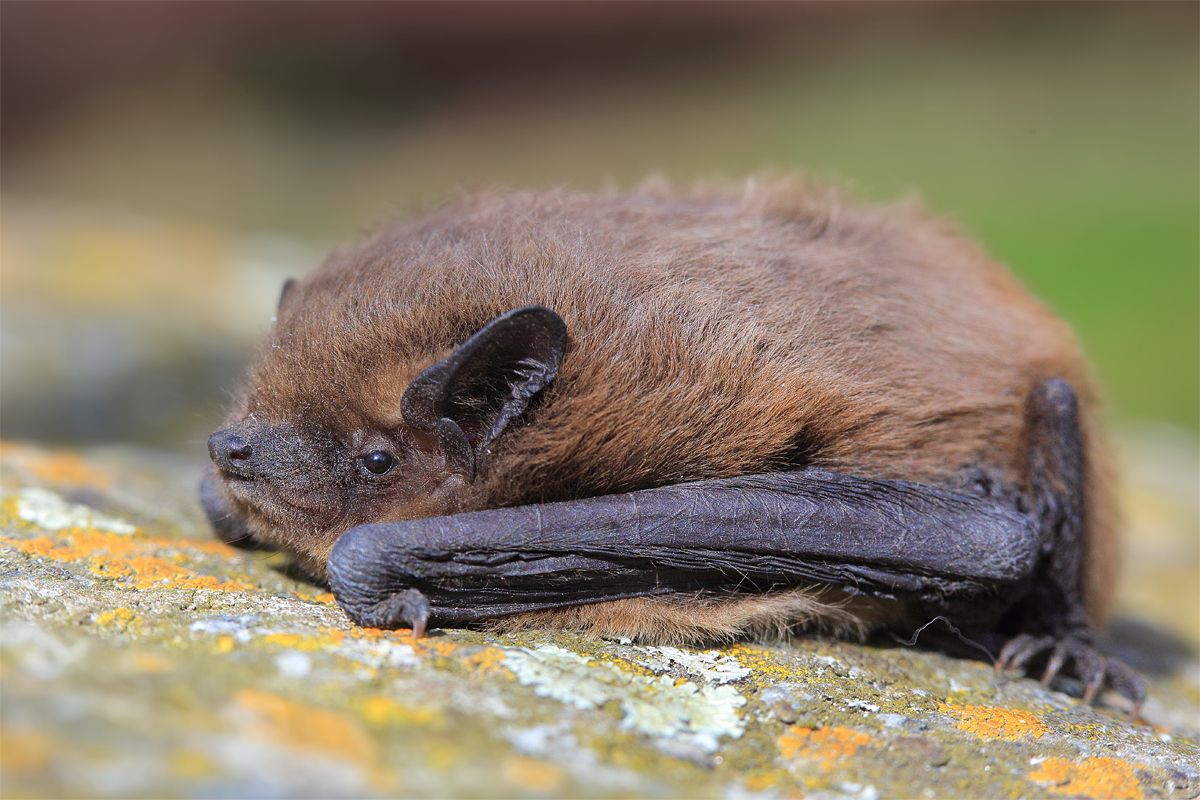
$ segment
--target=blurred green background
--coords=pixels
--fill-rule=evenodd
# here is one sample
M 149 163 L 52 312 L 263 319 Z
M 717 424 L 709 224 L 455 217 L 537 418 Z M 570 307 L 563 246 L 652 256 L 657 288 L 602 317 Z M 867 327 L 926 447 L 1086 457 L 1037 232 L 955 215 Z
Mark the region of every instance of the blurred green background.
M 846 183 L 869 200 L 919 194 L 933 210 L 955 217 L 1077 328 L 1108 389 L 1115 417 L 1174 425 L 1174 438 L 1194 441 L 1200 390 L 1200 85 L 1197 4 L 388 4 L 8 3 L 2 7 L 3 269 L 0 403 L 5 437 L 78 442 L 121 439 L 195 448 L 215 423 L 258 334 L 268 325 L 280 281 L 313 268 L 325 250 L 377 221 L 467 188 L 496 185 L 597 187 L 629 184 L 654 171 L 679 179 L 741 176 L 759 170 L 802 170 Z

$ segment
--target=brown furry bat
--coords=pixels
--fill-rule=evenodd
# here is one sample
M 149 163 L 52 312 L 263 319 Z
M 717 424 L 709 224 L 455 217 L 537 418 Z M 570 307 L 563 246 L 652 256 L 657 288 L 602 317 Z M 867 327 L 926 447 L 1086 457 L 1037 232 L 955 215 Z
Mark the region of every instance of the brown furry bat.
M 209 440 L 216 471 L 203 488 L 204 503 L 221 538 L 280 548 L 332 588 L 355 621 L 385 627 L 491 620 L 502 626 L 548 625 L 661 642 L 699 642 L 822 624 L 842 630 L 888 629 L 906 633 L 939 614 L 976 636 L 1001 636 L 1000 666 L 1020 668 L 1044 660 L 1046 681 L 1067 666 L 1083 679 L 1089 700 L 1106 683 L 1139 703 L 1143 685 L 1126 666 L 1095 653 L 1089 632 L 1111 605 L 1116 565 L 1114 504 L 1093 381 L 1071 331 L 999 266 L 949 226 L 911 209 L 846 206 L 836 193 L 784 180 L 682 192 L 651 186 L 626 194 L 492 193 L 467 197 L 336 251 L 314 275 L 284 289 L 275 326 L 225 427 Z

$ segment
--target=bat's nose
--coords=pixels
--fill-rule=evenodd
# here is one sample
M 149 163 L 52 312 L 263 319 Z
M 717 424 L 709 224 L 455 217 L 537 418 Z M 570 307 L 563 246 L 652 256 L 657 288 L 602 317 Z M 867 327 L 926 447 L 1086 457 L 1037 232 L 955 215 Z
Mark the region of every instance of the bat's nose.
M 253 445 L 241 434 L 228 429 L 215 431 L 208 439 L 208 447 L 211 460 L 220 470 L 244 477 L 253 477 L 252 461 L 254 453 Z

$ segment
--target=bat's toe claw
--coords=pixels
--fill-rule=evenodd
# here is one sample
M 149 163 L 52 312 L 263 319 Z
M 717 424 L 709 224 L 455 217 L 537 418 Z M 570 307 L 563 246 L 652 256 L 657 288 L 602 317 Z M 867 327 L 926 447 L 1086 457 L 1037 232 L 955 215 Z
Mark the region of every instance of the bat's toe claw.
M 1060 642 L 1054 646 L 1041 677 L 1040 682 L 1043 686 L 1048 686 L 1051 682 L 1062 670 L 1069 655 L 1068 650 L 1064 642 Z
M 1132 704 L 1131 716 L 1135 719 L 1140 717 L 1141 709 L 1146 697 L 1147 689 L 1144 678 L 1135 670 L 1123 662 L 1116 659 L 1107 659 L 1105 666 L 1105 673 L 1108 685 L 1120 695 L 1129 700 Z
M 1083 700 L 1089 704 L 1093 702 L 1100 691 L 1105 685 L 1109 661 L 1096 651 L 1089 648 L 1079 648 L 1075 654 L 1076 671 L 1084 685 Z
M 1084 690 L 1082 698 L 1085 703 L 1090 704 L 1094 702 L 1099 692 L 1103 688 L 1105 681 L 1105 670 L 1101 669 L 1084 678 Z
M 1054 645 L 1054 638 L 1047 636 L 1032 636 L 1028 634 L 1020 634 L 1009 641 L 1001 651 L 996 663 L 997 672 L 1006 672 L 1010 670 L 1022 671 L 1025 665 L 1034 657 Z
M 1133 703 L 1133 715 L 1137 717 L 1146 694 L 1145 682 L 1137 672 L 1119 660 L 1105 655 L 1097 650 L 1086 633 L 1068 633 L 1062 636 L 1035 636 L 1020 634 L 1009 641 L 1000 652 L 996 664 L 997 671 L 1024 671 L 1026 666 L 1036 659 L 1046 658 L 1045 666 L 1041 676 L 1041 685 L 1048 685 L 1061 673 L 1068 673 L 1079 677 L 1084 686 L 1082 698 L 1086 703 L 1092 703 L 1103 688 L 1110 688 Z
M 994 668 L 997 673 L 1004 673 L 1009 669 L 1017 651 L 1024 647 L 1026 641 L 1032 638 L 1025 634 L 1021 634 L 1014 637 L 1007 642 L 1001 650 L 995 662 Z

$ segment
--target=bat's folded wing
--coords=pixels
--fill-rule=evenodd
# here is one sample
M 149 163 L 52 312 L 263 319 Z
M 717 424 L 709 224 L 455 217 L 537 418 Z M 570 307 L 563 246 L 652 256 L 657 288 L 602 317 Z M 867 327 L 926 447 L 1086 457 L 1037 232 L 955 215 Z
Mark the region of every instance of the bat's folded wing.
M 329 563 L 330 582 L 337 600 L 357 623 L 375 627 L 458 623 L 541 609 L 674 592 L 757 592 L 804 585 L 831 585 L 854 593 L 928 601 L 1001 599 L 1025 585 L 1039 557 L 1040 536 L 1034 519 L 992 499 L 923 484 L 866 479 L 813 469 L 698 482 L 565 502 L 497 509 L 401 522 L 370 524 L 350 529 L 335 545 Z

